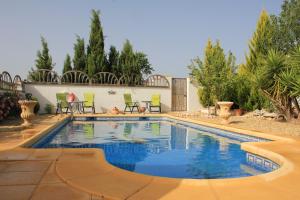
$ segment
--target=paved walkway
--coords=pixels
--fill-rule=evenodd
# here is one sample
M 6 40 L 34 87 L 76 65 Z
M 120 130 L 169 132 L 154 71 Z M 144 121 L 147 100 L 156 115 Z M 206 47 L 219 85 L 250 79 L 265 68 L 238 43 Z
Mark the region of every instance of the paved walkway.
M 34 126 L 30 128 L 19 131 L 14 131 L 0 132 L 0 151 L 10 149 L 17 147 L 25 142 L 29 140 L 44 129 L 54 124 L 66 116 L 56 115 L 58 116 L 48 115 L 39 115 L 33 119 L 33 122 Z
M 300 140 L 296 139 L 287 139 L 275 137 L 277 141 L 260 143 L 244 143 L 242 146 L 245 150 L 270 158 L 280 164 L 281 168 L 273 172 L 256 176 L 240 178 L 201 180 L 183 179 L 176 179 L 148 176 L 130 172 L 120 169 L 108 164 L 105 160 L 103 152 L 98 149 L 40 149 L 16 148 L 0 152 L 0 198 L 9 199 L 89 199 L 95 200 L 102 199 L 134 199 L 138 200 L 157 199 L 168 199 L 172 200 L 177 199 L 187 199 L 191 200 L 196 199 L 236 199 L 240 200 L 253 199 L 278 199 L 282 200 L 289 199 L 293 200 L 300 199 Z M 48 127 L 41 127 L 38 129 L 43 130 Z M 54 120 L 47 125 L 53 124 Z M 256 135 L 260 134 L 252 132 Z

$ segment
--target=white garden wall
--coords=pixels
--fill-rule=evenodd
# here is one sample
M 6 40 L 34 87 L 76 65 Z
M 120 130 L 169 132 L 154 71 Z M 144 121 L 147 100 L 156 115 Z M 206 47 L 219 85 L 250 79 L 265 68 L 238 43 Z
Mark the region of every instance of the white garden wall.
M 86 92 L 93 92 L 95 95 L 95 105 L 97 113 L 104 113 L 109 111 L 115 106 L 122 110 L 125 108 L 123 96 L 124 93 L 131 93 L 132 95 L 133 101 L 137 101 L 143 104 L 142 101 L 151 100 L 151 94 L 160 94 L 161 96 L 162 112 L 167 112 L 171 111 L 172 105 L 172 80 L 169 76 L 168 79 L 170 84 L 170 88 L 152 87 L 137 87 L 115 86 L 86 85 L 56 84 L 25 84 L 25 93 L 32 93 L 33 97 L 37 97 L 40 104 L 40 113 L 43 113 L 45 108 L 46 104 L 51 104 L 56 107 L 56 93 L 65 92 L 72 92 L 76 95 L 79 100 L 83 100 L 83 94 Z M 190 112 L 199 111 L 202 107 L 199 102 L 197 93 L 198 87 L 192 83 L 188 77 L 187 82 L 187 111 Z M 114 94 L 110 94 L 110 90 L 116 93 Z
M 106 112 L 110 110 L 115 106 L 122 110 L 125 108 L 123 96 L 124 93 L 131 93 L 132 95 L 133 101 L 137 101 L 140 102 L 146 100 L 151 100 L 151 94 L 160 94 L 161 96 L 162 111 L 166 112 L 170 111 L 171 107 L 171 88 L 163 88 L 141 87 L 131 87 L 109 86 L 94 86 L 66 85 L 57 85 L 25 84 L 25 91 L 32 94 L 33 96 L 37 97 L 41 107 L 40 111 L 42 114 L 47 103 L 56 106 L 56 93 L 63 92 L 72 92 L 76 95 L 79 100 L 83 100 L 83 94 L 86 92 L 93 92 L 95 95 L 95 105 L 97 113 L 101 113 Z M 109 94 L 109 91 L 114 91 L 116 94 Z
M 190 112 L 194 112 L 199 111 L 204 107 L 200 104 L 199 100 L 198 93 L 198 85 L 192 82 L 190 78 L 187 78 L 187 111 Z

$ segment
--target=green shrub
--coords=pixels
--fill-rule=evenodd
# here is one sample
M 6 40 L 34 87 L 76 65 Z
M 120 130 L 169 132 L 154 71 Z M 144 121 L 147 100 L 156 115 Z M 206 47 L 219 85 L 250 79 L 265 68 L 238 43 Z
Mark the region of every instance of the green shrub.
M 212 95 L 212 93 L 208 92 L 206 88 L 202 87 L 201 86 L 198 90 L 198 95 L 200 104 L 201 104 L 206 107 L 213 106 L 215 101 L 215 99 Z
M 47 114 L 51 114 L 53 109 L 53 105 L 51 104 L 46 104 L 45 108 L 44 109 Z

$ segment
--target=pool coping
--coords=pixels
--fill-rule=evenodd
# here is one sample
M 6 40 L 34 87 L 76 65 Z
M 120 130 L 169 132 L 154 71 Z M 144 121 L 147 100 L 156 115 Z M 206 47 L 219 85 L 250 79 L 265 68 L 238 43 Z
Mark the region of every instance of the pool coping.
M 180 181 L 180 183 L 186 186 L 193 186 L 201 184 L 207 184 L 208 180 L 216 185 L 225 184 L 232 181 L 252 182 L 256 180 L 260 182 L 261 180 L 268 182 L 288 176 L 300 166 L 291 161 L 288 156 L 283 156 L 271 146 L 277 147 L 288 144 L 289 145 L 294 145 L 297 141 L 294 139 L 277 136 L 269 135 L 268 134 L 254 131 L 239 129 L 211 123 L 203 122 L 196 120 L 171 116 L 167 114 L 155 114 L 153 115 L 121 115 L 123 117 L 166 117 L 178 120 L 220 129 L 257 137 L 265 138 L 274 141 L 266 142 L 246 142 L 241 144 L 241 148 L 246 151 L 269 159 L 279 164 L 280 168 L 271 172 L 255 176 L 235 178 L 217 179 L 182 179 L 158 177 L 154 177 L 127 171 L 118 168 L 111 165 L 104 159 L 102 150 L 98 149 L 90 149 L 90 151 L 94 152 L 97 156 L 92 159 L 96 159 L 100 166 L 112 166 L 113 170 L 128 178 L 129 183 L 133 178 L 137 176 L 140 178 L 152 178 L 161 182 L 165 182 Z M 30 146 L 46 134 L 59 126 L 67 120 L 70 120 L 70 116 L 63 116 L 58 122 L 44 129 L 34 136 L 34 137 L 24 141 L 20 145 L 21 149 Z M 56 166 L 56 171 L 59 177 L 70 186 L 97 196 L 100 195 L 114 199 L 119 199 L 112 196 L 98 193 L 95 191 L 90 189 L 79 183 L 75 184 L 71 179 L 65 179 L 65 174 L 61 172 L 59 166 Z M 120 115 L 102 115 L 88 115 L 86 116 L 105 117 L 120 117 Z M 81 163 L 83 168 L 89 163 L 84 164 L 84 162 L 76 161 Z M 86 150 L 77 149 L 78 152 L 83 152 Z M 86 117 L 83 115 L 73 115 L 80 117 Z M 141 193 L 142 189 L 135 192 L 137 193 Z M 67 152 L 71 150 L 62 150 Z M 152 179 L 151 184 L 154 184 Z
M 140 115 L 139 114 L 127 115 L 102 115 L 92 114 L 84 116 L 76 114 L 72 116 L 67 115 L 63 116 L 58 122 L 51 126 L 49 126 L 42 130 L 37 134 L 33 137 L 23 141 L 19 146 L 21 147 L 28 148 L 30 147 L 46 135 L 55 129 L 63 125 L 74 117 L 88 117 L 111 118 L 118 118 L 122 117 L 123 118 L 144 117 L 163 118 L 163 117 L 172 119 L 204 126 L 211 128 L 214 128 L 232 132 L 239 134 L 261 138 L 271 140 L 266 142 L 282 141 L 291 142 L 295 141 L 294 139 L 271 135 L 264 133 L 236 128 L 226 126 L 222 125 L 204 122 L 186 118 L 181 118 L 166 114 Z M 278 164 L 279 168 L 273 171 L 255 176 L 267 175 L 266 174 L 270 175 L 270 173 L 275 173 L 271 175 L 277 176 L 281 176 L 285 172 L 287 173 L 293 168 L 291 163 L 286 159 L 282 156 L 273 152 L 265 150 L 259 147 L 257 147 L 257 143 L 265 143 L 260 141 L 258 142 L 245 142 L 241 143 L 241 148 L 247 152 L 253 154 L 266 158 Z M 239 178 L 245 178 L 243 177 L 236 177 Z M 184 178 L 178 178 L 181 179 L 186 179 Z M 109 164 L 109 163 L 105 160 Z

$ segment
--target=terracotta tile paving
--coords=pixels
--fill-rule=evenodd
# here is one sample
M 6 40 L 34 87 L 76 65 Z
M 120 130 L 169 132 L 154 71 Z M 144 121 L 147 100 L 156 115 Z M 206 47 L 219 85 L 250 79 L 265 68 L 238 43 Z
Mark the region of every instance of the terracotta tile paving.
M 62 183 L 62 179 L 59 178 L 56 173 L 55 169 L 56 165 L 55 160 L 48 169 L 48 170 L 43 177 L 43 178 L 40 183 L 43 184 L 49 184 L 58 183 Z
M 91 196 L 89 194 L 78 191 L 72 188 L 66 184 L 64 183 L 51 183 L 49 184 L 40 184 L 35 191 L 31 199 L 34 200 L 42 200 L 40 199 L 47 200 L 66 200 L 70 199 L 83 200 L 90 200 L 91 198 Z
M 51 161 L 37 161 L 39 162 L 33 161 L 29 161 L 25 160 L 27 161 L 16 161 L 6 162 L 7 167 L 6 165 L 5 171 L 4 169 L 3 172 L 44 172 L 47 170 L 51 163 Z
M 173 179 L 148 176 L 125 171 L 110 165 L 106 162 L 103 152 L 97 149 L 29 149 L 16 146 L 24 143 L 39 134 L 41 130 L 46 129 L 60 120 L 62 116 L 56 117 L 44 116 L 38 121 L 39 125 L 35 125 L 34 130 L 29 129 L 22 132 L 27 136 L 20 138 L 12 135 L 12 142 L 8 139 L 0 140 L 0 149 L 11 148 L 10 150 L 0 151 L 0 198 L 5 200 L 18 199 L 24 200 L 29 199 L 39 200 L 56 199 L 54 200 L 67 199 L 98 200 L 107 199 L 128 199 L 132 200 L 169 199 L 191 200 L 206 199 L 234 199 L 242 200 L 253 199 L 279 199 L 283 200 L 288 199 L 295 200 L 300 199 L 300 140 L 296 137 L 292 140 L 278 139 L 279 141 L 264 143 L 250 143 L 245 145 L 245 148 L 251 152 L 263 155 L 282 164 L 281 168 L 273 172 L 262 175 L 242 178 L 228 179 L 195 180 L 189 179 Z
M 42 177 L 43 173 L 41 172 L 3 172 L 3 170 L 0 174 L 0 185 L 4 186 L 7 185 L 33 185 L 38 184 Z
M 30 199 L 31 196 L 36 187 L 36 185 L 16 185 L 12 186 L 0 186 L 0 191 L 1 197 L 6 200 L 25 200 Z

